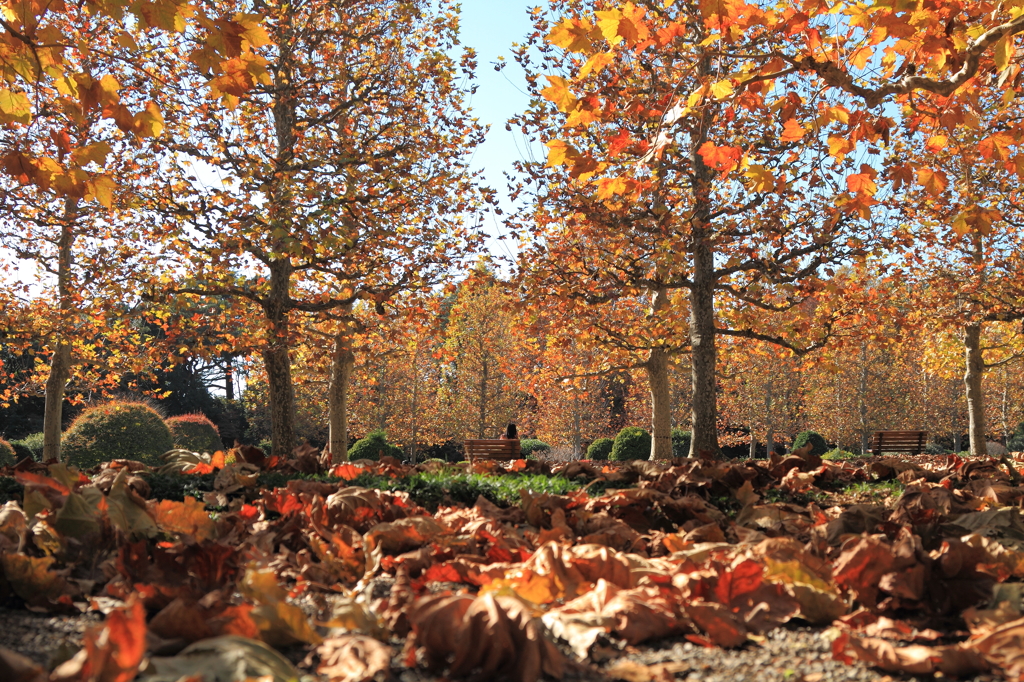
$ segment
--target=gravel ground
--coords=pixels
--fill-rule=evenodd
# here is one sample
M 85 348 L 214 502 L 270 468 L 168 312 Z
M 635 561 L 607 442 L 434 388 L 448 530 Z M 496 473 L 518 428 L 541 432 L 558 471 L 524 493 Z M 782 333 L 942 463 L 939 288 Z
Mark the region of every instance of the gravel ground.
M 650 666 L 664 664 L 654 682 L 660 682 L 674 679 L 707 682 L 922 682 L 939 679 L 889 675 L 860 663 L 848 666 L 832 659 L 830 642 L 823 634 L 823 630 L 804 627 L 783 627 L 768 633 L 763 644 L 732 650 L 703 647 L 682 639 L 667 639 L 643 646 L 597 652 L 602 659 L 600 669 L 590 666 L 573 671 L 566 679 L 584 682 L 604 682 L 615 679 L 631 682 L 644 682 L 644 675 L 624 661 Z M 87 626 L 102 621 L 102 615 L 95 613 L 72 616 L 56 616 L 0 607 L 0 646 L 13 650 L 49 667 L 73 655 Z M 394 670 L 400 682 L 427 682 L 438 679 L 417 670 Z M 967 682 L 992 682 L 1002 678 L 982 674 Z M 295 659 L 302 655 L 296 651 L 289 657 Z

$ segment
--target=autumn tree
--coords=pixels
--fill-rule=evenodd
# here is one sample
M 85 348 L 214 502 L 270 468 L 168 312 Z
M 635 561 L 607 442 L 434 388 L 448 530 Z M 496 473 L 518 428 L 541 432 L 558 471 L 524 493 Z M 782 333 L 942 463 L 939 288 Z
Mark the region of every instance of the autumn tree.
M 0 45 L 0 68 L 4 82 L 0 90 L 0 165 L 4 171 L 2 242 L 20 258 L 35 262 L 52 287 L 55 321 L 47 345 L 51 359 L 46 391 L 44 458 L 59 456 L 61 415 L 65 387 L 74 374 L 74 340 L 88 335 L 79 327 L 100 313 L 96 305 L 89 309 L 82 301 L 118 300 L 117 285 L 125 274 L 116 267 L 136 258 L 138 230 L 129 223 L 121 224 L 108 212 L 119 199 L 132 194 L 131 179 L 139 173 L 134 147 L 161 132 L 164 123 L 152 91 L 164 82 L 149 66 L 149 51 L 164 45 L 167 37 L 187 33 L 210 44 L 205 57 L 212 72 L 222 72 L 225 60 L 250 65 L 252 56 L 236 37 L 258 21 L 198 13 L 192 3 L 168 0 L 125 8 L 124 4 L 99 0 L 85 4 L 21 2 L 5 4 Z M 105 286 L 115 286 L 101 295 Z
M 522 397 L 513 378 L 517 345 L 513 335 L 514 303 L 505 290 L 505 284 L 482 262 L 459 286 L 446 313 L 443 356 L 444 364 L 441 401 L 449 410 L 450 432 L 456 436 L 473 435 L 477 438 L 495 437 L 507 422 L 516 422 L 523 405 Z
M 827 132 L 853 129 L 849 111 L 788 80 L 788 76 L 734 78 L 753 61 L 769 69 L 768 54 L 781 36 L 761 27 L 767 14 L 755 5 L 731 3 L 726 7 L 663 3 L 553 3 L 517 56 L 526 69 L 534 98 L 528 111 L 514 121 L 528 136 L 548 146 L 547 163 L 524 163 L 520 169 L 533 202 L 534 244 L 526 259 L 534 276 L 530 288 L 536 295 L 606 304 L 622 297 L 645 297 L 649 303 L 647 372 L 652 396 L 653 458 L 671 457 L 667 358 L 687 347 L 691 365 L 693 453 L 718 453 L 716 395 L 716 336 L 725 335 L 763 340 L 804 352 L 827 336 L 827 326 L 812 330 L 803 325 L 804 338 L 762 330 L 755 318 L 741 327 L 726 326 L 715 310 L 720 298 L 765 314 L 805 317 L 801 302 L 815 291 L 820 267 L 852 257 L 862 247 L 865 236 L 851 231 L 872 201 L 875 171 L 848 158 L 829 158 Z M 887 130 L 880 128 L 852 139 L 878 140 Z
M 300 329 L 295 316 L 343 310 L 362 298 L 381 304 L 402 287 L 419 285 L 473 239 L 459 218 L 472 210 L 473 192 L 466 156 L 482 133 L 464 107 L 473 65 L 470 51 L 458 63 L 451 56 L 457 44 L 457 14 L 450 5 L 421 2 L 310 0 L 262 5 L 265 33 L 248 38 L 267 68 L 246 67 L 234 72 L 237 83 L 217 82 L 224 99 L 187 106 L 170 124 L 171 180 L 152 186 L 152 208 L 169 219 L 159 226 L 175 259 L 175 279 L 166 288 L 169 292 L 249 298 L 261 312 L 264 328 L 260 350 L 267 375 L 275 455 L 291 450 L 294 392 L 289 351 Z M 210 77 L 201 65 L 175 73 L 177 102 L 192 102 L 191 87 Z M 201 176 L 226 180 L 207 184 Z M 245 3 L 229 8 L 243 12 Z

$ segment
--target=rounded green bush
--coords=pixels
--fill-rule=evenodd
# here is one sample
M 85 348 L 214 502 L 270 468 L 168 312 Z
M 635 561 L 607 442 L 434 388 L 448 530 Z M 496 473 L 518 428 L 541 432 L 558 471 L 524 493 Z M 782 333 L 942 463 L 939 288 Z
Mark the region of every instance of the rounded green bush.
M 587 450 L 587 458 L 591 460 L 596 460 L 600 461 L 609 459 L 614 443 L 613 439 L 609 438 L 599 438 L 591 443 Z
M 791 450 L 795 450 L 806 445 L 809 441 L 812 445 L 811 455 L 822 456 L 830 450 L 829 446 L 823 437 L 815 431 L 803 431 L 797 435 L 793 442 Z
M 545 452 L 550 450 L 550 445 L 538 439 L 522 439 L 520 442 L 521 453 L 523 457 L 530 458 L 540 452 Z
M 64 435 L 61 452 L 63 460 L 82 469 L 87 469 L 104 462 L 116 459 L 134 459 L 150 465 L 160 465 L 159 456 L 174 447 L 173 439 L 170 431 L 159 414 L 149 405 L 139 402 L 123 402 L 117 401 L 89 408 L 76 418 Z
M 673 457 L 684 458 L 689 456 L 691 444 L 691 432 L 677 428 L 673 428 L 671 432 Z
M 0 439 L 0 466 L 9 466 L 15 464 L 18 458 L 17 458 L 15 450 L 11 443 L 1 438 Z
M 386 432 L 382 430 L 374 430 L 361 439 L 355 442 L 348 452 L 349 460 L 365 459 L 377 461 L 383 455 L 401 459 L 403 455 L 403 449 L 388 443 Z
M 15 450 L 19 460 L 25 457 L 38 461 L 42 461 L 42 457 L 44 446 L 44 435 L 41 431 L 29 435 L 19 440 L 10 442 Z
M 171 433 L 174 447 L 200 453 L 211 453 L 224 449 L 217 427 L 204 415 L 200 413 L 193 413 L 168 418 L 165 422 Z
M 615 461 L 620 461 L 649 459 L 651 452 L 651 436 L 645 429 L 638 427 L 625 427 L 616 436 L 609 459 Z

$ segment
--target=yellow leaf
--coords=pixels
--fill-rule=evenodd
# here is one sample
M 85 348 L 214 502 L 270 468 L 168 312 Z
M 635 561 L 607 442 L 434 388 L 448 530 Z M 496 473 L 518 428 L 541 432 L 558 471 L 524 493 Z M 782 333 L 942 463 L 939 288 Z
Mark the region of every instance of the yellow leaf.
M 938 196 L 945 190 L 948 185 L 948 180 L 945 174 L 940 170 L 936 170 L 929 168 L 919 168 L 917 174 L 917 181 L 927 191 L 934 196 Z
M 847 139 L 836 136 L 830 136 L 828 141 L 829 143 L 829 152 L 831 156 L 841 159 L 854 148 L 854 144 Z
M 756 191 L 760 192 L 773 191 L 775 187 L 775 177 L 771 171 L 760 165 L 752 164 L 744 175 L 753 180 L 751 187 Z
M 100 79 L 99 84 L 102 91 L 108 95 L 113 96 L 117 94 L 120 88 L 120 85 L 115 77 L 109 74 L 106 74 Z
M 7 89 L 2 89 L 0 92 L 0 113 L 4 114 L 1 119 L 5 122 L 16 122 L 24 124 L 28 124 L 31 119 L 31 105 L 29 99 L 25 94 L 18 92 L 13 92 Z
M 1015 52 L 1015 48 L 1013 39 L 1013 35 L 1006 35 L 996 43 L 993 49 L 993 56 L 996 67 L 998 71 L 1002 71 L 1008 67 Z
M 717 100 L 722 100 L 728 98 L 733 94 L 734 90 L 731 80 L 726 79 L 715 83 L 711 87 L 712 96 Z
M 565 19 L 551 30 L 546 37 L 547 42 L 570 52 L 587 52 L 593 47 L 589 35 L 593 27 L 587 22 L 577 22 L 570 19 Z
M 71 157 L 73 163 L 80 166 L 85 166 L 92 162 L 102 166 L 105 161 L 107 156 L 112 152 L 110 145 L 104 141 L 101 141 L 75 148 L 72 152 Z
M 613 46 L 622 42 L 623 37 L 620 33 L 620 24 L 623 19 L 623 13 L 619 10 L 612 10 L 595 12 L 598 19 L 597 24 L 606 40 Z
M 579 75 L 580 79 L 592 73 L 597 74 L 613 60 L 614 53 L 610 52 L 600 52 L 590 57 L 581 69 Z
M 873 54 L 873 48 L 865 46 L 854 51 L 850 58 L 850 62 L 856 69 L 864 69 L 868 61 Z
M 572 95 L 569 89 L 569 84 L 566 79 L 556 76 L 546 76 L 550 86 L 541 91 L 541 95 L 558 106 L 559 111 L 566 112 L 574 108 L 578 100 Z
M 88 191 L 88 196 L 94 198 L 102 205 L 107 208 L 111 208 L 113 203 L 113 193 L 116 188 L 116 183 L 110 176 L 98 176 L 87 183 Z
M 931 153 L 936 153 L 945 148 L 948 142 L 948 137 L 945 135 L 934 135 L 929 138 L 926 144 L 926 150 Z
M 566 164 L 571 161 L 579 157 L 578 152 L 569 144 L 561 140 L 552 140 L 545 145 L 549 148 L 547 167 L 555 167 Z
M 152 102 L 147 102 L 145 111 L 137 113 L 133 118 L 134 128 L 137 134 L 142 137 L 156 137 L 161 133 L 164 127 L 164 120 L 160 111 L 156 104 Z
M 828 107 L 828 119 L 844 124 L 849 124 L 849 110 L 843 106 Z

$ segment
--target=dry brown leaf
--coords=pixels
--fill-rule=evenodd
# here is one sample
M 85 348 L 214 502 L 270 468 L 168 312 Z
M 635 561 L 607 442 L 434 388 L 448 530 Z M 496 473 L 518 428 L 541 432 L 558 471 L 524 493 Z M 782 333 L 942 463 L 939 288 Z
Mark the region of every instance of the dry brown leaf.
M 887 671 L 917 674 L 932 674 L 939 672 L 949 676 L 960 677 L 988 670 L 989 664 L 976 648 L 968 644 L 934 647 L 915 645 L 899 647 L 886 640 L 878 638 L 860 638 L 844 633 L 833 642 L 833 654 L 836 659 L 845 661 L 860 660 Z
M 894 558 L 889 546 L 874 537 L 864 537 L 859 540 L 848 542 L 834 566 L 834 576 L 837 583 L 852 590 L 857 599 L 868 608 L 872 608 L 876 605 L 880 579 L 893 568 Z
M 744 623 L 726 607 L 720 604 L 708 602 L 694 602 L 686 605 L 685 609 L 686 613 L 693 621 L 716 645 L 726 648 L 738 647 L 747 641 L 747 632 Z
M 0 678 L 6 682 L 46 682 L 48 678 L 46 671 L 30 659 L 6 648 L 0 646 Z
M 318 674 L 327 676 L 330 682 L 365 682 L 388 670 L 393 652 L 391 647 L 383 644 L 372 638 L 359 635 L 351 635 L 325 639 L 316 650 L 321 662 L 317 669 Z
M 650 665 L 646 665 L 627 659 L 620 659 L 605 671 L 608 677 L 626 682 L 672 682 L 678 674 L 688 671 L 691 667 L 688 663 L 675 661 Z

